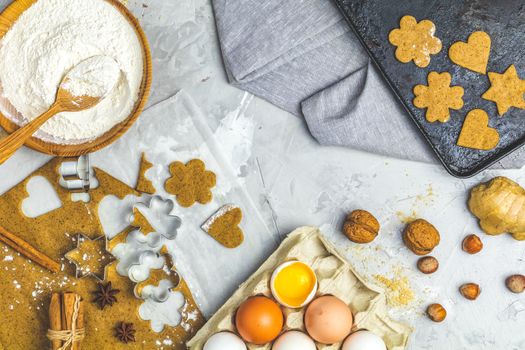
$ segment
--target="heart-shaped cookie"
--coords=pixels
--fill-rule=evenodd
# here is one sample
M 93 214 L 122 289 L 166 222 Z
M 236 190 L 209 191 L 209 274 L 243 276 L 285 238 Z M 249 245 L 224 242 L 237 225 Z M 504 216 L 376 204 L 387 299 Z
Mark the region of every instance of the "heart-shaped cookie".
M 497 130 L 488 126 L 489 118 L 488 114 L 484 110 L 478 109 L 474 109 L 469 112 L 466 117 L 456 145 L 463 147 L 481 150 L 490 150 L 495 148 L 499 142 L 499 134 Z
M 221 244 L 228 248 L 234 248 L 242 244 L 244 237 L 243 231 L 240 229 L 239 225 L 242 219 L 242 210 L 237 206 L 229 204 L 223 206 L 202 225 L 201 228 Z
M 471 34 L 466 42 L 457 42 L 452 45 L 449 50 L 449 56 L 452 62 L 462 67 L 482 74 L 486 74 L 486 70 L 490 55 L 491 39 L 487 33 L 480 31 L 478 31 Z

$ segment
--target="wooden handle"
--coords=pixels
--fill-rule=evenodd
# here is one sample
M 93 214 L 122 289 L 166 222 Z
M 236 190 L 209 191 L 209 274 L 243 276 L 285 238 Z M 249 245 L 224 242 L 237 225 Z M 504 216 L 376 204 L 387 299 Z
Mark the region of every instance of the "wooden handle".
M 4 163 L 8 159 L 48 120 L 57 113 L 61 112 L 61 108 L 59 104 L 56 103 L 51 106 L 49 110 L 33 120 L 31 122 L 15 131 L 4 139 L 0 140 L 0 164 Z

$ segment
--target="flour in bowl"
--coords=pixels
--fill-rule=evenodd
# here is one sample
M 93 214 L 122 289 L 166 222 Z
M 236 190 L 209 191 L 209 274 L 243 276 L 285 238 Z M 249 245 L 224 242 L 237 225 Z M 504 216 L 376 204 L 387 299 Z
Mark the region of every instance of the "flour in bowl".
M 3 100 L 7 100 L 12 107 L 0 106 L 3 114 L 19 124 L 32 120 L 44 112 L 54 103 L 58 85 L 69 70 L 87 58 L 100 55 L 107 56 L 115 60 L 120 68 L 120 76 L 116 85 L 105 98 L 94 107 L 85 111 L 59 114 L 46 122 L 35 136 L 49 142 L 64 144 L 77 144 L 95 139 L 128 117 L 138 99 L 143 73 L 143 55 L 141 45 L 134 29 L 127 20 L 115 7 L 105 0 L 39 0 L 22 14 L 0 42 L 0 82 Z M 10 112 L 14 108 L 17 113 Z
M 120 76 L 120 69 L 117 62 L 108 56 L 94 56 L 81 62 L 70 70 L 60 85 L 60 89 L 68 90 L 71 95 L 76 97 L 80 96 L 103 97 L 107 95 L 115 86 Z

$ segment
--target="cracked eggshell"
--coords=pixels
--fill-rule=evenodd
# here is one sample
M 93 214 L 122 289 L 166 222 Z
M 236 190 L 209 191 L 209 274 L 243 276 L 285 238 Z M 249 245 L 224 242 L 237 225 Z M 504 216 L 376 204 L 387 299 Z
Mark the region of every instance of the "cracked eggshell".
M 318 283 L 316 275 L 313 269 L 308 265 L 300 261 L 294 260 L 292 261 L 284 262 L 275 269 L 270 280 L 270 287 L 273 297 L 283 306 L 291 308 L 300 308 L 311 302 L 317 293 L 318 287 Z
M 206 342 L 202 350 L 226 350 L 224 349 L 233 350 L 247 350 L 245 343 L 236 335 L 230 332 L 220 332 L 211 336 Z

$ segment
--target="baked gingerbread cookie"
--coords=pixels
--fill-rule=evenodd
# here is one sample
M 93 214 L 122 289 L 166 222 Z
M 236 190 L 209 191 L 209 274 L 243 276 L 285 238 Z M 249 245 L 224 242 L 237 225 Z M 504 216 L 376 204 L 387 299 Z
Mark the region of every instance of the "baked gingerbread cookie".
M 412 16 L 406 15 L 400 19 L 400 27 L 392 30 L 389 34 L 389 42 L 393 45 L 397 47 L 395 51 L 395 56 L 400 62 L 405 63 L 412 61 L 419 67 L 425 67 L 429 65 L 430 61 L 430 55 L 439 53 L 443 47 L 440 39 L 434 36 L 436 28 L 433 22 L 425 19 L 419 22 Z
M 228 248 L 235 248 L 242 244 L 244 240 L 244 235 L 242 230 L 239 226 L 243 217 L 242 210 L 236 205 L 227 204 L 222 207 L 200 227 L 222 245 Z
M 183 207 L 190 207 L 196 202 L 203 204 L 209 203 L 212 199 L 211 189 L 216 185 L 216 175 L 212 172 L 206 170 L 204 162 L 198 159 L 194 159 L 185 164 L 181 162 L 177 161 L 171 164 L 169 168 L 172 177 L 165 182 L 165 188 L 167 192 L 175 195 L 178 203 Z
M 500 116 L 506 113 L 510 107 L 514 107 L 522 109 L 525 109 L 525 101 L 524 97 L 525 91 L 525 80 L 520 79 L 517 73 L 517 71 L 514 65 L 510 65 L 504 73 L 489 72 L 488 75 L 491 85 L 489 89 L 482 95 L 482 98 L 496 103 L 498 112 Z
M 484 110 L 478 109 L 474 109 L 467 114 L 459 137 L 457 143 L 458 146 L 481 150 L 489 150 L 493 149 L 498 145 L 500 137 L 497 130 L 488 126 L 489 120 L 489 116 Z
M 471 34 L 467 40 L 467 42 L 455 42 L 449 49 L 449 57 L 453 63 L 465 68 L 482 74 L 486 74 L 487 65 L 489 60 L 491 44 L 491 38 L 486 32 L 478 31 Z
M 430 72 L 427 79 L 429 85 L 416 85 L 413 90 L 415 97 L 413 101 L 414 105 L 419 108 L 426 108 L 426 117 L 427 121 L 432 122 L 439 121 L 443 123 L 447 122 L 450 118 L 450 109 L 458 110 L 462 108 L 464 103 L 463 100 L 464 89 L 460 86 L 451 86 L 451 75 L 447 72 L 440 73 L 436 72 Z

